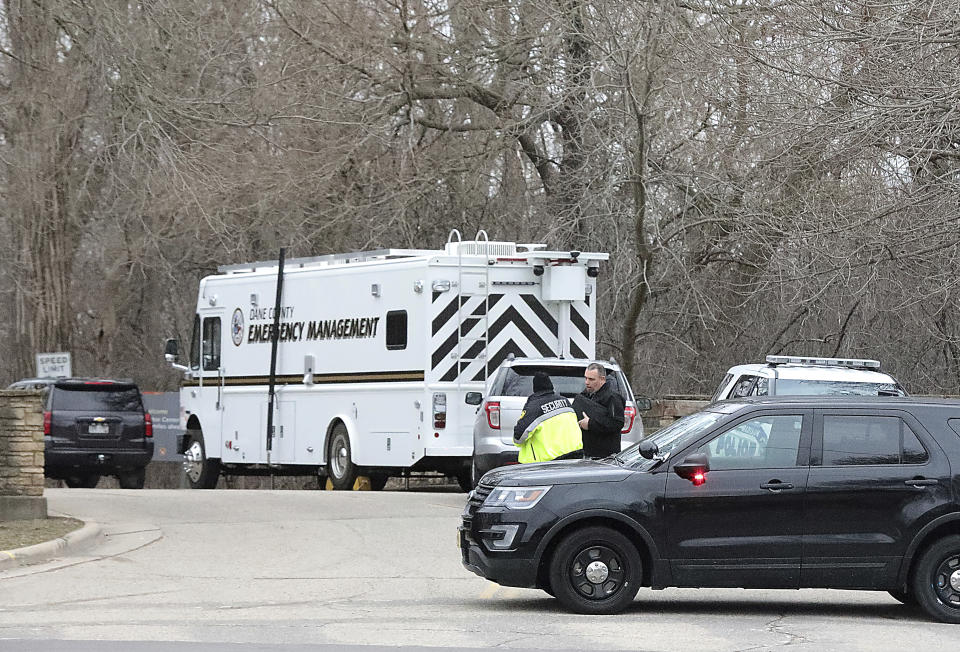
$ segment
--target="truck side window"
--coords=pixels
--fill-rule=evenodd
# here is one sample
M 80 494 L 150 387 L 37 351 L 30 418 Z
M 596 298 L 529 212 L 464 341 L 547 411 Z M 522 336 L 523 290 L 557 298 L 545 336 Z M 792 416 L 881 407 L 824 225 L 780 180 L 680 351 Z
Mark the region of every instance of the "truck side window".
M 220 366 L 220 317 L 204 319 L 203 324 L 202 357 L 204 370 L 217 370 Z
M 389 350 L 401 350 L 406 348 L 407 342 L 407 311 L 388 311 L 386 317 L 386 348 Z
M 200 345 L 201 323 L 199 315 L 195 315 L 195 317 L 191 341 L 190 356 L 190 367 L 193 369 L 200 369 Z

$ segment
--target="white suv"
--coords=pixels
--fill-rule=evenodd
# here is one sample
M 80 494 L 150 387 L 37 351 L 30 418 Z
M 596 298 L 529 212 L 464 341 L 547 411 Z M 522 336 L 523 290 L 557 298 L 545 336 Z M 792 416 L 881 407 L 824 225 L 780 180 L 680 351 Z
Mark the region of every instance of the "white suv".
M 513 442 L 513 431 L 526 400 L 533 392 L 532 381 L 535 373 L 541 371 L 548 374 L 556 391 L 571 400 L 584 389 L 584 373 L 591 360 L 551 358 L 508 358 L 495 371 L 486 384 L 486 393 L 478 410 L 473 432 L 474 446 L 472 477 L 474 486 L 484 473 L 499 466 L 517 463 L 518 451 Z M 615 361 L 596 361 L 606 369 L 607 383 L 623 397 L 625 405 L 625 421 L 621 436 L 621 448 L 625 448 L 643 438 L 643 425 L 638 411 L 650 410 L 651 403 L 649 398 L 635 399 L 626 377 Z
M 745 364 L 730 368 L 713 397 L 712 401 L 750 396 L 800 395 L 827 395 L 906 396 L 906 392 L 895 378 L 880 371 L 880 361 L 863 359 L 846 359 L 771 355 L 766 357 L 766 364 Z

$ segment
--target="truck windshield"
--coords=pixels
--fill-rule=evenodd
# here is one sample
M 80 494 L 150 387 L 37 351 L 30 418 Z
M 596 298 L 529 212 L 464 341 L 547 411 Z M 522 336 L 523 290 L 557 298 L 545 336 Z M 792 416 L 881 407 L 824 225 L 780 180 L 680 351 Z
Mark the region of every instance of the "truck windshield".
M 845 395 L 868 396 L 906 396 L 906 392 L 899 385 L 892 383 L 876 383 L 798 379 L 785 379 L 781 378 L 776 381 L 776 395 Z
M 658 451 L 657 456 L 661 458 L 667 457 L 676 449 L 695 439 L 710 429 L 727 415 L 722 413 L 709 411 L 702 411 L 680 419 L 653 434 L 645 441 L 652 441 L 657 445 Z M 639 444 L 635 444 L 620 454 L 618 458 L 627 465 L 636 465 L 640 467 L 652 464 L 654 460 L 648 460 L 642 457 L 639 452 Z

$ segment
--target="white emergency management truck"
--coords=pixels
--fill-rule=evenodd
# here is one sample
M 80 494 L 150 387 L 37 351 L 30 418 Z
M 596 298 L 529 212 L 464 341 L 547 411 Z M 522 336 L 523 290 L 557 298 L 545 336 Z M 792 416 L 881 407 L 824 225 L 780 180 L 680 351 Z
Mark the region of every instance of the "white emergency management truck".
M 545 246 L 488 241 L 482 230 L 474 241 L 463 241 L 455 230 L 443 250 L 383 250 L 227 266 L 200 281 L 188 366 L 177 364 L 178 343 L 168 339 L 165 358 L 186 375 L 181 388 L 182 444 L 188 479 L 193 488 L 214 488 L 220 474 L 257 475 L 316 472 L 338 489 L 352 489 L 359 474 L 369 477 L 374 489 L 382 488 L 388 477 L 428 470 L 456 477 L 463 487 L 469 487 L 473 444 L 472 425 L 486 379 L 508 355 L 595 358 L 596 281 L 605 253 L 545 250 Z M 271 373 L 271 356 L 276 346 L 275 371 Z M 277 284 L 282 290 L 277 312 Z

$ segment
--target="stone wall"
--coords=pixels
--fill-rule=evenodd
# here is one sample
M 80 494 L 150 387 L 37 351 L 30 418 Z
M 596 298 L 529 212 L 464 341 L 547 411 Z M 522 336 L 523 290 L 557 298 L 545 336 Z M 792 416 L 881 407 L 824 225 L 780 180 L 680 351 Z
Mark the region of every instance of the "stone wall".
M 44 483 L 43 395 L 39 392 L 16 391 L 0 391 L 0 520 L 12 520 L 24 518 L 46 518 L 46 503 L 43 496 Z
M 707 396 L 667 396 L 653 400 L 652 409 L 642 414 L 644 426 L 646 436 L 682 417 L 696 412 L 710 403 Z

